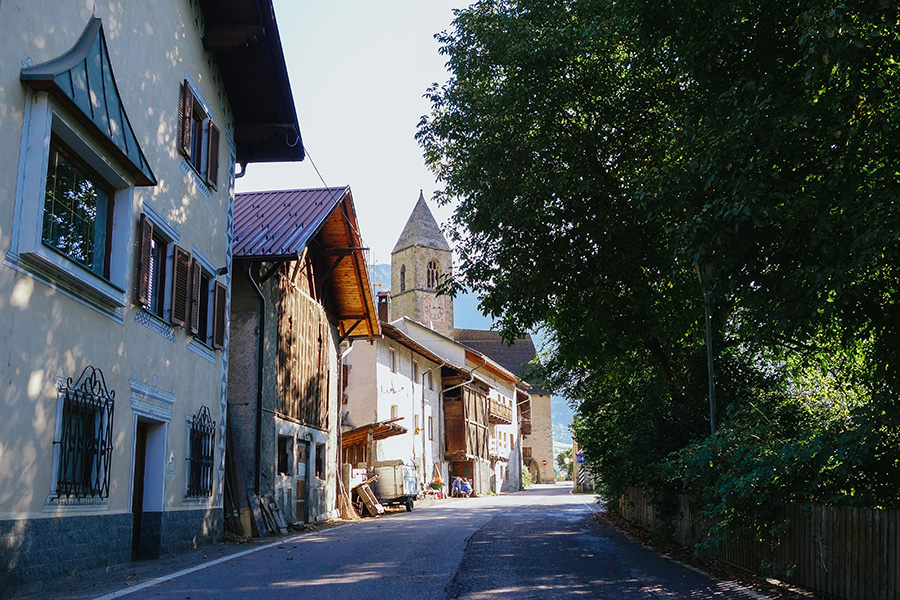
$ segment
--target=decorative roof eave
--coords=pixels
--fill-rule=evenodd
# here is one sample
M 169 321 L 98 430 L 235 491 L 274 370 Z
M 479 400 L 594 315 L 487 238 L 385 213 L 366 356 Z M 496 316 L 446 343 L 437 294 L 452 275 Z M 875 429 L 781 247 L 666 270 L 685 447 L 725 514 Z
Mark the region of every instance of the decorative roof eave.
M 269 162 L 302 161 L 305 155 L 298 119 L 272 0 L 198 0 L 204 19 L 203 45 L 206 50 L 214 54 L 222 76 L 234 119 L 234 134 L 236 146 L 236 161 L 241 164 Z
M 101 19 L 94 17 L 89 22 L 80 38 L 68 52 L 57 58 L 39 65 L 22 69 L 20 79 L 35 90 L 47 92 L 68 110 L 84 126 L 93 132 L 103 147 L 115 156 L 134 178 L 136 186 L 152 186 L 158 183 L 138 143 L 118 91 L 109 57 Z

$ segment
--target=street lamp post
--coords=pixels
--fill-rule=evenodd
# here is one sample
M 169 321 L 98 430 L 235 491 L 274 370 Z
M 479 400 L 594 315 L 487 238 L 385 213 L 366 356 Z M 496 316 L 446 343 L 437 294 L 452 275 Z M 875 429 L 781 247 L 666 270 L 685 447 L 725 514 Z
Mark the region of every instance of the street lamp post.
M 701 284 L 704 300 L 707 355 L 708 371 L 711 435 L 715 436 L 717 427 L 716 422 L 715 395 L 712 342 L 711 333 L 711 321 L 709 305 L 709 300 L 708 283 L 712 275 L 712 265 L 708 264 L 701 267 L 699 262 L 695 262 L 694 267 Z

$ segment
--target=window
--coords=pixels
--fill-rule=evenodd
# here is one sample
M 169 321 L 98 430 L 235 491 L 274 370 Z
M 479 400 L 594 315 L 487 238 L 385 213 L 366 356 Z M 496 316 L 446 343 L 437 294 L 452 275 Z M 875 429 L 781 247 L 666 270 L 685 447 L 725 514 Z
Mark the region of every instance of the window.
M 398 405 L 391 405 L 391 410 L 390 415 L 391 413 L 391 419 L 396 419 L 398 416 Z
M 110 460 L 112 453 L 112 432 L 114 401 L 114 393 L 107 389 L 102 372 L 92 367 L 86 367 L 78 381 L 73 383 L 71 377 L 60 389 L 62 403 L 56 448 L 56 482 L 55 499 L 66 498 L 107 498 L 109 494 Z
M 116 86 L 100 19 L 92 19 L 70 51 L 54 59 L 22 70 L 19 78 L 27 86 L 19 157 L 14 219 L 17 226 L 10 231 L 10 245 L 5 261 L 19 271 L 60 290 L 119 322 L 127 302 L 133 229 L 134 187 L 155 186 L 157 182 L 140 148 Z
M 110 234 L 113 188 L 95 173 L 56 137 L 52 135 L 49 155 L 43 216 L 42 237 L 43 242 L 97 275 L 108 279 L 109 273 L 108 265 Z
M 294 445 L 292 436 L 284 436 L 278 435 L 277 471 L 280 476 L 293 476 L 295 472 L 293 451 Z
M 215 189 L 217 185 L 218 167 L 218 150 L 220 134 L 218 129 L 209 116 L 209 110 L 203 106 L 188 80 L 182 82 L 180 105 L 180 149 L 186 160 L 209 186 Z
M 215 280 L 213 272 L 183 248 L 169 242 L 162 232 L 145 213 L 141 215 L 139 230 L 139 246 L 135 290 L 136 301 L 158 317 L 165 318 L 166 301 L 169 303 L 169 320 L 172 324 L 187 328 L 200 343 L 220 350 L 224 348 L 226 320 L 227 287 Z M 171 272 L 167 267 L 170 246 L 171 250 Z M 167 287 L 167 277 L 171 274 L 171 283 Z
M 165 302 L 167 249 L 168 245 L 167 241 L 157 234 L 150 237 L 150 253 L 148 269 L 149 280 L 148 297 L 146 306 L 149 311 L 159 317 L 164 319 Z
M 400 274 L 399 276 L 400 280 L 399 284 L 400 292 L 404 292 L 406 288 L 406 272 L 405 265 L 402 265 L 400 269 Z
M 433 289 L 437 287 L 440 273 L 438 263 L 436 259 L 433 259 L 428 262 L 427 267 L 427 289 Z
M 413 382 L 414 384 L 419 382 L 419 366 L 417 362 L 413 360 L 412 367 L 412 376 Z
M 416 435 L 418 435 L 420 431 L 419 424 L 419 415 L 415 413 L 414 418 L 414 430 Z
M 427 386 L 429 390 L 434 390 L 433 386 L 432 371 L 430 370 L 426 373 Z
M 317 442 L 315 450 L 315 476 L 319 479 L 325 479 L 325 466 L 326 462 L 325 458 L 325 444 L 318 444 Z
M 215 428 L 215 423 L 211 418 L 208 408 L 203 406 L 191 420 L 189 427 L 188 471 L 187 476 L 188 480 L 186 497 L 209 497 L 212 492 Z
M 397 371 L 397 358 L 395 349 L 390 349 L 390 368 L 391 372 L 396 373 Z
M 427 431 L 429 440 L 433 440 L 434 439 L 433 434 L 433 417 L 429 415 L 428 420 Z

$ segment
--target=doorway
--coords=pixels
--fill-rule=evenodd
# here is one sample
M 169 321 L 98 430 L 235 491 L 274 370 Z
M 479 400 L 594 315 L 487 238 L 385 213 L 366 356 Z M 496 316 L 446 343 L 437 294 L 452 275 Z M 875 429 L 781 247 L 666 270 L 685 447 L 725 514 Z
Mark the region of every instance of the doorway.
M 295 518 L 299 521 L 304 522 L 308 522 L 308 476 L 309 442 L 297 439 L 296 445 L 297 459 L 297 466 L 295 478 L 296 491 L 295 498 Z
M 164 422 L 148 420 L 142 417 L 135 421 L 134 436 L 134 453 L 131 510 L 133 516 L 132 539 L 132 558 L 159 558 L 161 551 L 161 539 L 165 489 L 166 449 L 167 426 Z M 174 468 L 174 454 L 169 461 Z
M 132 496 L 133 531 L 132 536 L 132 558 L 136 560 L 140 555 L 141 536 L 143 507 L 144 483 L 146 459 L 147 422 L 137 422 L 135 433 L 134 468 Z

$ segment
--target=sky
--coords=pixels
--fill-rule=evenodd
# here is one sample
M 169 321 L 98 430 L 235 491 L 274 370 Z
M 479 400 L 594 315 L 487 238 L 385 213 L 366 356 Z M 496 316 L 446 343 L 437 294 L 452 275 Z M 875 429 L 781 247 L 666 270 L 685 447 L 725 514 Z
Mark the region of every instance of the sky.
M 421 149 L 414 138 L 420 118 L 430 112 L 430 104 L 423 96 L 433 83 L 443 84 L 450 78 L 434 34 L 451 29 L 453 9 L 468 6 L 468 0 L 274 0 L 276 16 L 307 157 L 302 163 L 250 164 L 235 188 L 240 192 L 350 185 L 362 235 L 370 251 L 370 262 L 390 265 L 390 254 L 422 190 L 438 223 L 443 226 L 452 214 L 452 206 L 438 207 L 431 199 L 439 184 L 425 165 Z M 467 293 L 454 301 L 455 326 L 460 328 L 489 329 L 492 322 L 477 311 L 477 298 Z M 563 399 L 554 398 L 554 437 L 562 448 L 571 442 L 566 428 L 572 416 Z
M 307 158 L 299 163 L 250 164 L 244 177 L 236 181 L 237 192 L 324 187 L 350 185 L 363 237 L 370 250 L 370 262 L 390 264 L 390 254 L 422 189 L 438 222 L 443 225 L 452 213 L 452 207 L 438 207 L 430 199 L 438 187 L 414 137 L 420 117 L 428 113 L 431 105 L 423 96 L 432 83 L 445 83 L 449 77 L 434 34 L 450 28 L 453 8 L 467 5 L 465 0 L 452 2 L 445 0 L 274 0 L 274 6 Z

